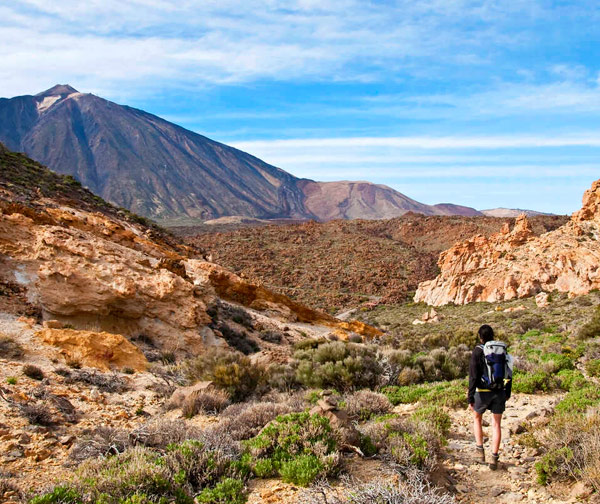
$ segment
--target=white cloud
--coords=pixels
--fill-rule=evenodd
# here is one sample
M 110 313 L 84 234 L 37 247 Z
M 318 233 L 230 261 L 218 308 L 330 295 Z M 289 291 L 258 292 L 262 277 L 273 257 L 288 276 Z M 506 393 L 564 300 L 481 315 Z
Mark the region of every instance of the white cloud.
M 600 130 L 577 135 L 549 136 L 518 135 L 510 136 L 455 136 L 433 137 L 428 136 L 384 137 L 324 138 L 303 139 L 263 140 L 244 142 L 233 142 L 234 146 L 242 150 L 268 152 L 278 152 L 297 149 L 302 150 L 320 148 L 328 149 L 343 148 L 386 147 L 422 149 L 493 149 L 582 146 L 600 147 Z
M 177 2 L 158 0 L 102 0 L 49 2 L 45 0 L 21 0 L 2 8 L 0 50 L 5 74 L 0 81 L 0 96 L 18 94 L 41 82 L 78 82 L 97 88 L 117 90 L 130 82 L 146 87 L 151 79 L 188 86 L 206 83 L 245 82 L 264 78 L 273 80 L 313 79 L 370 81 L 381 75 L 428 72 L 435 78 L 439 69 L 452 64 L 469 65 L 487 64 L 480 47 L 505 47 L 521 42 L 516 29 L 505 35 L 503 24 L 533 2 L 514 2 L 500 9 L 495 0 L 453 0 L 418 2 L 403 0 L 383 4 L 358 0 L 319 1 L 309 0 L 255 0 L 243 2 L 236 0 L 184 0 Z

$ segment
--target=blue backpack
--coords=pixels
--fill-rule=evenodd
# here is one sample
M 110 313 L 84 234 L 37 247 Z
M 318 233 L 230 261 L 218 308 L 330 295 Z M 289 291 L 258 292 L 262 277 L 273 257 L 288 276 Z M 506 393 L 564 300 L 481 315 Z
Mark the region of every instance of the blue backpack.
M 491 341 L 479 346 L 483 349 L 484 359 L 484 372 L 482 378 L 488 389 L 492 391 L 499 391 L 504 389 L 508 382 L 512 381 L 513 367 L 513 357 L 508 353 L 506 344 L 500 341 Z

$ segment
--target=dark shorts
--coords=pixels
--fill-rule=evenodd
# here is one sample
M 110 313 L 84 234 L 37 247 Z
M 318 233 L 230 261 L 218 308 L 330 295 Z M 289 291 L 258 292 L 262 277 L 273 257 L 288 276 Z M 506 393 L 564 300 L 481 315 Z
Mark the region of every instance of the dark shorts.
M 475 397 L 474 410 L 478 413 L 483 413 L 487 410 L 489 410 L 494 414 L 500 414 L 505 411 L 506 397 L 504 390 L 499 392 L 476 392 Z

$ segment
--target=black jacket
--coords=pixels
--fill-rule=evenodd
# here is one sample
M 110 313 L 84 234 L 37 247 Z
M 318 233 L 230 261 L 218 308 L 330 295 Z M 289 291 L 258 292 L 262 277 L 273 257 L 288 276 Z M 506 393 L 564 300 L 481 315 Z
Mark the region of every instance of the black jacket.
M 479 344 L 473 351 L 471 356 L 469 368 L 469 377 L 468 400 L 469 404 L 473 404 L 475 401 L 476 388 L 488 388 L 482 379 L 484 372 L 484 365 L 485 367 L 483 349 Z M 509 381 L 504 390 L 506 395 L 507 400 L 511 397 L 512 381 Z

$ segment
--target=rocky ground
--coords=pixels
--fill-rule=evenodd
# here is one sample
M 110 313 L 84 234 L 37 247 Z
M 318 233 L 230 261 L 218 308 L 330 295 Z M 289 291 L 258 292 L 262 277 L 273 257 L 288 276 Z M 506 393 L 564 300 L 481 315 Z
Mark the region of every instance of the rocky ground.
M 190 501 L 223 504 L 215 494 L 221 484 L 232 484 L 253 503 L 339 504 L 368 483 L 379 484 L 384 492 L 407 484 L 402 474 L 428 474 L 440 492 L 429 489 L 423 478 L 414 480 L 417 501 L 431 497 L 430 502 L 572 502 L 597 498 L 589 485 L 598 485 L 597 440 L 579 475 L 549 466 L 547 487 L 535 482 L 534 464 L 550 453 L 554 465 L 567 465 L 557 439 L 544 440 L 561 407 L 574 410 L 566 425 L 582 425 L 582 414 L 600 405 L 597 382 L 600 368 L 600 292 L 574 297 L 562 293 L 498 304 L 480 303 L 441 307 L 435 314 L 424 303 L 383 303 L 382 291 L 405 293 L 412 281 L 429 271 L 426 257 L 458 236 L 499 227 L 501 219 L 462 220 L 413 216 L 386 222 L 363 221 L 264 228 L 192 239 L 191 246 L 94 196 L 68 177 L 60 177 L 18 154 L 0 149 L 0 394 L 0 502 L 18 503 L 82 475 L 79 469 L 120 463 L 133 453 L 147 453 L 144 478 L 149 494 L 141 496 L 108 471 L 92 484 L 108 483 L 116 504 L 144 504 L 175 488 Z M 482 323 L 493 323 L 499 337 L 510 344 L 520 370 L 505 419 L 501 469 L 494 473 L 474 461 L 464 382 L 476 327 Z M 341 320 L 252 281 L 243 270 L 249 265 L 305 289 L 330 308 L 371 297 L 375 300 L 345 314 L 361 320 Z M 288 474 L 264 448 L 262 434 L 279 422 L 278 416 L 298 424 L 305 420 L 301 451 L 285 453 Z M 202 472 L 201 457 L 230 457 L 210 482 L 183 471 L 163 472 L 171 449 L 188 458 L 186 440 L 203 441 L 196 456 L 186 462 Z M 238 261 L 239 276 L 214 262 L 209 249 L 200 249 L 212 239 Z M 551 216 L 526 227 L 525 242 L 562 220 Z M 75 491 L 87 496 L 100 491 L 84 478 L 73 483 Z M 157 489 L 150 484 L 158 473 L 170 486 Z M 78 504 L 78 500 L 55 498 L 43 504 Z M 583 460 L 576 436 L 568 447 Z M 244 421 L 233 438 L 235 420 Z M 299 486 L 313 482 L 318 486 L 307 490 Z M 314 478 L 329 475 L 328 483 Z M 226 450 L 216 442 L 225 438 Z M 569 271 L 579 271 L 572 260 Z

